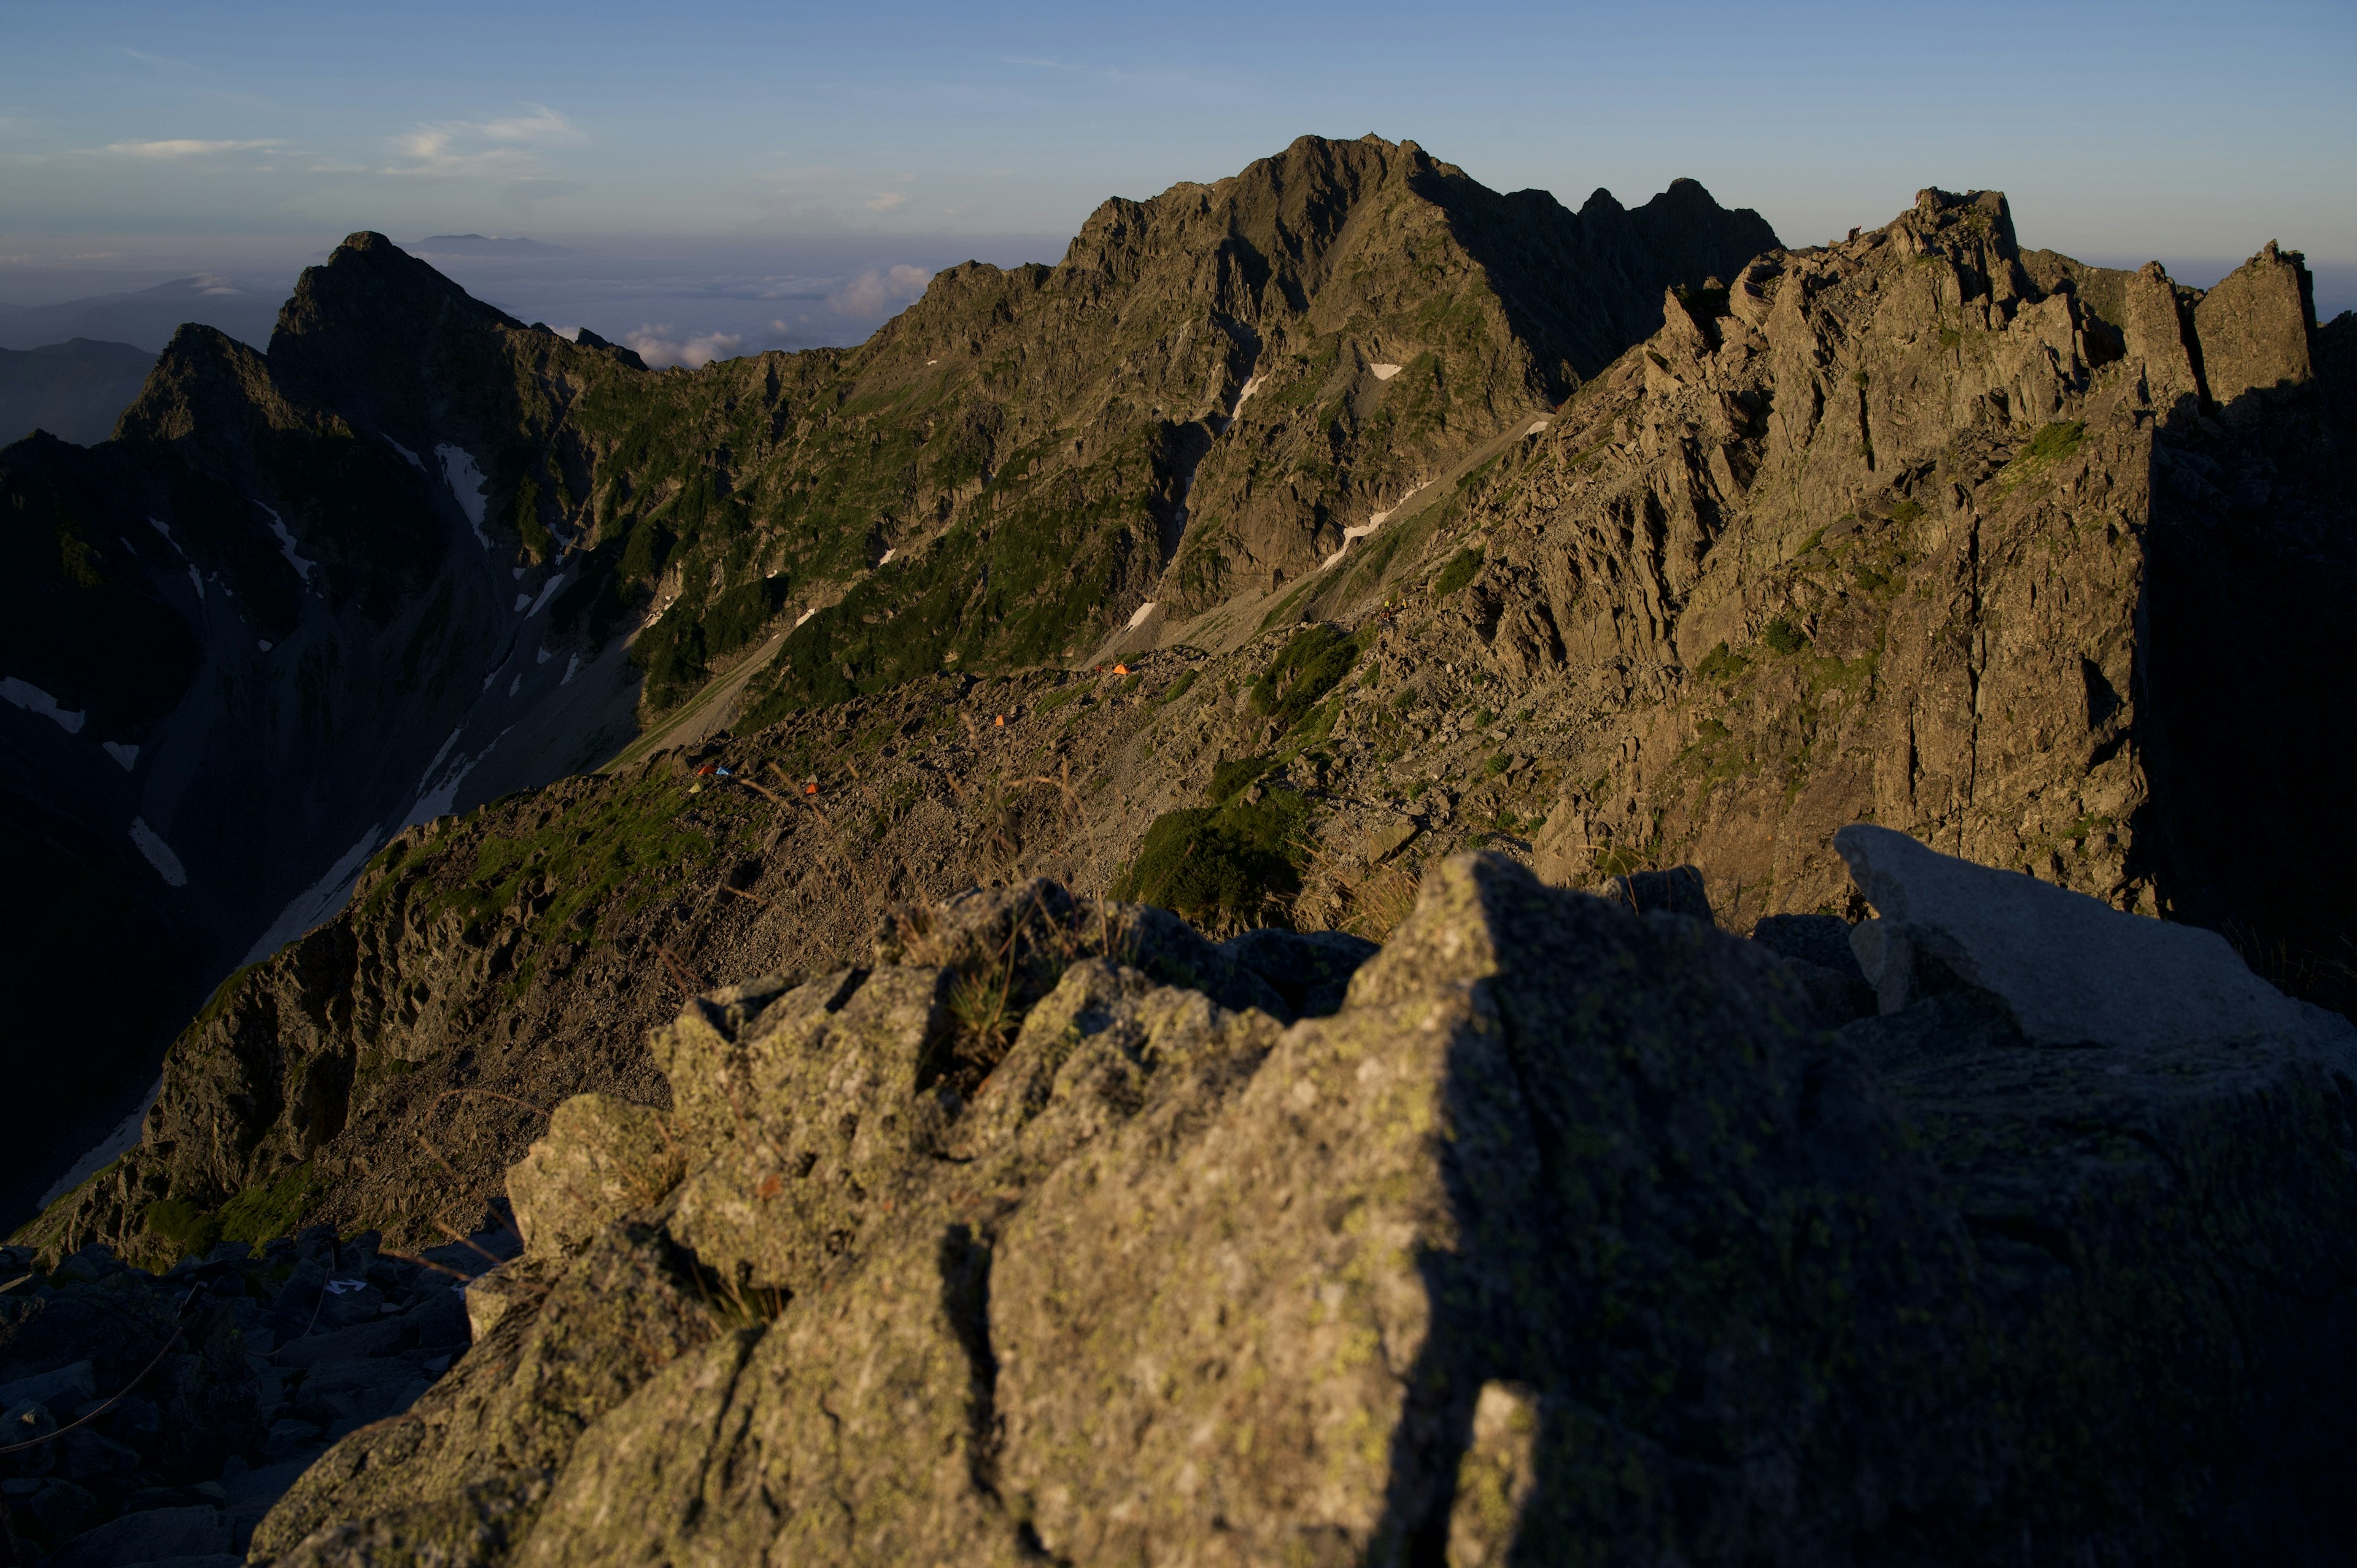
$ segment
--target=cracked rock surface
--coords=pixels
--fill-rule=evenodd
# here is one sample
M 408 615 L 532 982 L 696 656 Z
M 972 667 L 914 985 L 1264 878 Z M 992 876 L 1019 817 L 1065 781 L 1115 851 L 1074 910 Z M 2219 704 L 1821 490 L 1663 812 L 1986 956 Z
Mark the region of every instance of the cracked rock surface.
M 2051 1047 L 2024 1035 L 1999 997 L 1964 983 L 1862 1019 L 1811 977 L 1833 972 L 1690 918 L 1547 887 L 1503 855 L 1449 859 L 1332 1014 L 1293 1021 L 1157 980 L 1157 935 L 1038 883 L 911 914 L 878 948 L 899 961 L 815 977 L 770 976 L 694 999 L 654 1043 L 672 1084 L 667 1141 L 614 1101 L 566 1107 L 513 1183 L 527 1253 L 475 1286 L 498 1311 L 462 1363 L 399 1419 L 350 1434 L 298 1482 L 254 1534 L 256 1563 L 1194 1563 L 1982 1561 L 2031 1541 L 2041 1560 L 2324 1562 L 2354 1524 L 2340 1470 L 2356 1410 L 2357 1044 L 2339 1020 L 2264 1015 L 2226 1036 Z M 976 1002 L 991 974 L 1023 975 L 1019 1019 Z

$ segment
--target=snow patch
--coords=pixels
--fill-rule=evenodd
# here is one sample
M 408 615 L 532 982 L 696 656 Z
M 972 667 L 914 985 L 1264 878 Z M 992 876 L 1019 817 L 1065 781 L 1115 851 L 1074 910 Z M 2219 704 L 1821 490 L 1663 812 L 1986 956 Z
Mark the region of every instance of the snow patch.
M 297 542 L 275 511 L 263 505 L 260 509 L 268 515 L 272 531 L 278 540 L 282 553 L 307 586 L 317 564 L 300 555 L 296 548 Z
M 451 811 L 458 788 L 468 775 L 496 747 L 497 738 L 470 758 L 463 751 L 452 757 L 445 771 L 443 758 L 449 756 L 461 733 L 455 730 L 420 779 L 420 794 L 402 823 L 402 828 L 416 825 Z
M 420 471 L 425 472 L 425 467 L 419 456 L 397 441 L 393 441 L 389 436 L 384 438 L 389 446 Z
M 1549 425 L 1551 420 L 1542 417 L 1534 420 L 1523 433 L 1525 436 L 1544 432 Z
M 260 652 L 267 653 L 271 651 L 274 646 L 272 642 L 266 639 L 257 639 L 257 646 Z
M 1372 513 L 1366 524 L 1344 529 L 1341 546 L 1320 563 L 1319 571 L 1330 568 L 1342 559 L 1352 542 L 1373 533 L 1428 484 L 1428 479 L 1419 482 L 1390 508 Z
M 64 710 L 54 698 L 40 689 L 18 678 L 0 678 L 0 698 L 16 706 L 51 719 L 69 734 L 78 733 L 86 720 L 86 712 Z
M 135 1110 L 79 1159 L 40 1198 L 38 1207 L 44 1209 L 136 1144 L 140 1140 L 146 1113 L 161 1092 L 162 1083 L 160 1077 Z
M 443 467 L 446 480 L 482 547 L 487 550 L 491 549 L 491 542 L 483 528 L 486 507 L 485 481 L 471 456 L 454 445 L 444 444 L 436 447 L 436 454 Z
M 794 628 L 797 628 L 814 616 L 818 611 L 818 607 L 814 607 L 804 611 L 797 619 L 794 624 Z
M 1370 370 L 1379 381 L 1387 381 L 1399 373 L 1403 367 L 1396 363 L 1375 362 L 1370 364 Z
M 1157 601 L 1146 601 L 1134 612 L 1127 624 L 1129 629 L 1135 629 L 1141 626 L 1158 607 Z
M 522 673 L 519 671 L 511 681 L 509 693 L 510 697 L 512 698 L 517 695 L 520 690 Z
M 1239 393 L 1235 403 L 1230 412 L 1229 417 L 1231 421 L 1239 416 L 1244 404 L 1262 383 L 1263 377 L 1256 372 L 1248 378 Z
M 168 886 L 177 888 L 185 887 L 189 880 L 185 869 L 176 854 L 140 817 L 135 816 L 128 831 L 135 843 Z
M 523 611 L 533 601 L 533 596 L 528 593 L 521 593 L 516 596 L 511 609 L 518 611 Z
M 120 764 L 126 772 L 133 771 L 140 749 L 139 746 L 115 742 L 103 742 L 101 748 Z
M 878 568 L 891 562 L 898 552 L 893 548 L 888 548 L 879 560 L 877 564 Z
M 525 574 L 527 568 L 522 566 L 511 568 L 511 579 L 520 581 Z
M 553 655 L 544 647 L 536 651 L 535 660 L 537 664 L 544 665 L 551 661 Z
M 160 520 L 152 517 L 147 520 L 153 528 L 157 531 L 175 550 L 185 557 L 185 553 L 173 536 L 169 527 Z
M 560 682 L 560 686 L 569 684 L 577 672 L 580 663 L 579 654 L 575 654 L 569 659 L 567 670 Z
M 561 572 L 551 578 L 542 588 L 537 597 L 531 601 L 530 608 L 526 613 L 526 618 L 535 616 L 564 585 L 569 574 Z
M 290 941 L 334 917 L 342 908 L 361 871 L 379 843 L 376 827 L 371 826 L 355 844 L 333 864 L 316 885 L 292 899 L 241 961 L 248 966 L 264 960 Z
M 425 790 L 445 758 L 460 737 L 461 730 L 455 729 L 446 740 L 421 777 L 418 787 L 421 792 Z
M 192 564 L 188 568 L 188 572 L 198 596 L 200 601 L 205 597 L 205 590 L 202 578 L 197 567 Z

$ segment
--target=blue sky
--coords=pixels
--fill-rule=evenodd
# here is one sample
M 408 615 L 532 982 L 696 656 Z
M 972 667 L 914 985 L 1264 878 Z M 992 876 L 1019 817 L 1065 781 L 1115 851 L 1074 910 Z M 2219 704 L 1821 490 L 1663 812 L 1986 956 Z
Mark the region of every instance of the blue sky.
M 1658 6 L 1199 4 L 1189 7 L 908 3 L 889 7 L 676 4 L 145 4 L 0 0 L 0 255 L 60 257 L 142 245 L 231 257 L 327 244 L 346 231 L 873 239 L 879 260 L 904 236 L 1021 236 L 1047 260 L 1099 199 L 1224 176 L 1305 132 L 1411 137 L 1497 188 L 1544 186 L 1575 206 L 1599 184 L 1632 202 L 1688 174 L 1802 244 L 1888 219 L 1923 184 L 2007 188 L 2025 240 L 2096 259 L 2241 257 L 2272 236 L 2329 263 L 2357 259 L 2357 5 L 2237 4 Z

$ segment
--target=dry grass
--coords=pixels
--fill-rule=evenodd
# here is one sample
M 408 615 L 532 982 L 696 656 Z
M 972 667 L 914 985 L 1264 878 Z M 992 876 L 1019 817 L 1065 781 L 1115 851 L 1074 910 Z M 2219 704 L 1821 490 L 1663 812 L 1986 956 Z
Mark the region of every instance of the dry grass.
M 1348 912 L 1340 929 L 1381 943 L 1413 912 L 1421 890 L 1422 868 L 1397 864 L 1382 867 L 1346 891 Z

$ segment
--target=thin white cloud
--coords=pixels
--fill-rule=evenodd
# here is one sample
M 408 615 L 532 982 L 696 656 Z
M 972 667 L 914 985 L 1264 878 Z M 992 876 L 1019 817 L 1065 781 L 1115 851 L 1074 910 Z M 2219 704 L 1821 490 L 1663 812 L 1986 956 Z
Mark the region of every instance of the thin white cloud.
M 531 113 L 488 122 L 475 127 L 485 137 L 495 141 L 522 142 L 550 145 L 576 145 L 587 144 L 588 137 L 564 114 L 542 105 L 528 104 Z
M 923 295 L 932 274 L 918 266 L 900 264 L 886 269 L 869 269 L 828 298 L 831 307 L 840 315 L 856 317 L 877 316 L 899 309 Z
M 125 141 L 111 144 L 101 150 L 114 155 L 154 159 L 178 159 L 214 156 L 229 153 L 274 148 L 282 145 L 275 139 L 238 140 L 203 140 L 184 138 L 144 141 Z
M 536 179 L 546 172 L 535 148 L 586 145 L 588 137 L 561 113 L 533 103 L 528 113 L 486 122 L 439 122 L 420 124 L 414 130 L 392 139 L 396 157 L 403 160 L 386 167 L 387 174 L 442 177 L 469 177 L 520 181 Z
M 623 340 L 651 370 L 680 366 L 697 370 L 717 360 L 732 358 L 743 353 L 744 340 L 740 334 L 716 333 L 683 338 L 674 336 L 669 325 L 643 325 L 640 329 L 623 334 Z
M 881 192 L 865 204 L 868 210 L 883 213 L 891 211 L 904 205 L 909 199 L 909 193 L 899 191 Z

